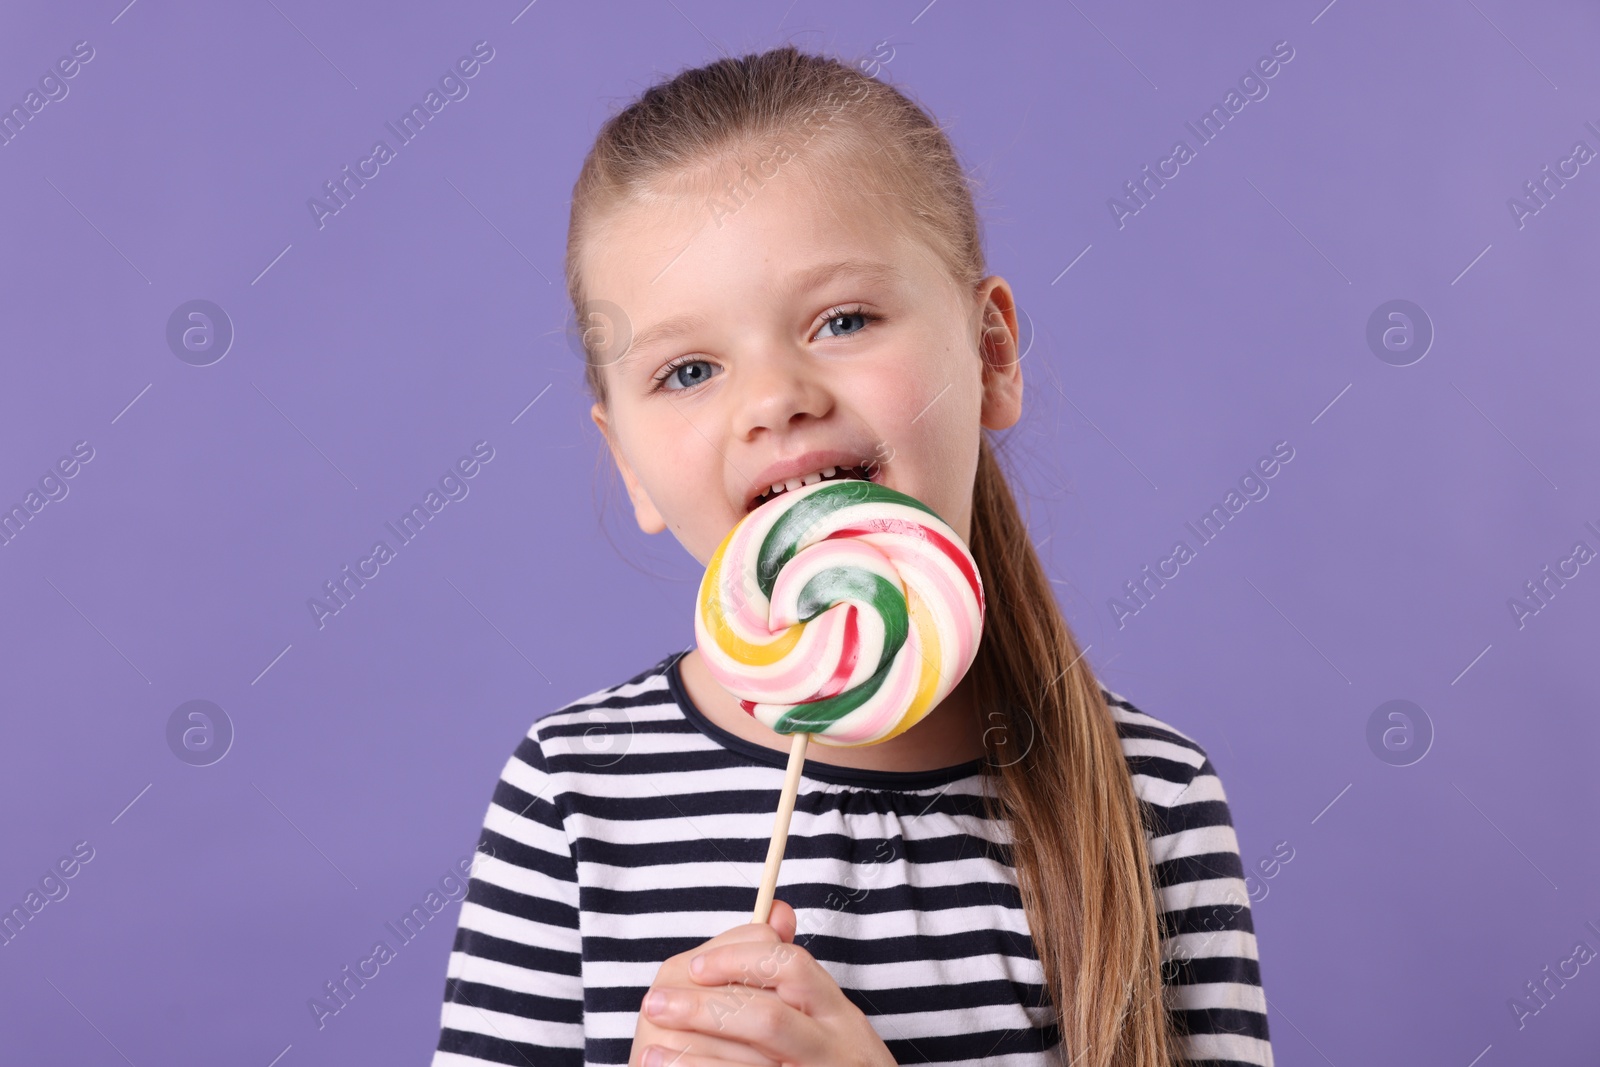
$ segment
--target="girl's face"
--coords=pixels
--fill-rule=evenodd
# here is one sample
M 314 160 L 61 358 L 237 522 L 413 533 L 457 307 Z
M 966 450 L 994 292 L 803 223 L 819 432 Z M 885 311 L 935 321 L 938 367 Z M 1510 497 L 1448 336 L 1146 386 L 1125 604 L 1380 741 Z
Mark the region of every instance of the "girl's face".
M 805 180 L 797 160 L 766 182 L 750 174 L 738 202 L 721 188 L 725 173 L 700 185 L 722 191 L 676 193 L 646 207 L 629 206 L 606 219 L 583 250 L 580 268 L 595 316 L 580 327 L 607 327 L 595 357 L 604 364 L 608 403 L 591 410 L 623 476 L 641 529 L 651 534 L 669 528 L 701 566 L 772 484 L 831 468 L 863 465 L 883 484 L 923 501 L 967 540 L 981 427 L 1004 430 L 1019 418 L 1022 389 L 1013 298 L 1003 278 L 987 277 L 974 294 L 955 285 L 927 247 L 909 237 L 868 197 L 839 182 L 829 192 Z

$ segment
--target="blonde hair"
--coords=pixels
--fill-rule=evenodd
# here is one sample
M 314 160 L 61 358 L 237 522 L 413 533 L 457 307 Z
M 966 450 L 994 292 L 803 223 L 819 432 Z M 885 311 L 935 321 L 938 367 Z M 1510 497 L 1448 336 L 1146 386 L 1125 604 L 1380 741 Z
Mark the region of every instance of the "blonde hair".
M 969 545 L 980 571 L 988 603 L 984 637 L 971 672 L 974 697 L 1000 724 L 986 733 L 989 814 L 1010 821 L 1012 863 L 1049 996 L 1073 1067 L 1166 1067 L 1177 1060 L 1178 1034 L 1162 1000 L 1160 920 L 1146 842 L 1146 814 L 1134 791 L 1114 720 L 1057 603 L 985 429 L 981 432 Z M 756 55 L 718 60 L 653 86 L 603 125 L 574 185 L 566 259 L 567 293 L 581 316 L 587 300 L 579 267 L 583 244 L 612 209 L 648 201 L 690 174 L 741 159 L 759 159 L 756 178 L 772 162 L 803 156 L 818 172 L 877 179 L 883 184 L 862 194 L 901 217 L 964 292 L 974 292 L 987 274 L 972 189 L 944 131 L 903 92 L 835 59 L 784 46 Z M 606 404 L 604 371 L 585 334 L 586 382 L 597 403 Z M 741 171 L 742 191 L 751 192 L 748 162 Z

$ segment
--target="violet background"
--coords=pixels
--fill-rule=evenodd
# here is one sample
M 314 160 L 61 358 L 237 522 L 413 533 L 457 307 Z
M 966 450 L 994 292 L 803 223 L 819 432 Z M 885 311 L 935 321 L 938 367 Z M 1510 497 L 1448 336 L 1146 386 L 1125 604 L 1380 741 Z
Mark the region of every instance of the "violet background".
M 38 1065 L 418 1063 L 430 1058 L 458 906 L 452 903 L 320 1031 L 307 1004 L 472 848 L 499 769 L 535 718 L 689 645 L 697 565 L 675 542 L 638 533 L 588 418 L 560 275 L 571 182 L 601 120 L 661 74 L 785 42 L 878 62 L 939 118 L 980 180 L 990 268 L 1012 281 L 1031 326 L 1026 417 L 1010 441 L 1019 491 L 1071 622 L 1104 683 L 1205 744 L 1228 789 L 1246 864 L 1292 847 L 1253 909 L 1279 1064 L 1593 1063 L 1600 975 L 1587 966 L 1520 1030 L 1507 1002 L 1581 940 L 1600 949 L 1594 657 L 1600 610 L 1600 567 L 1587 565 L 1520 629 L 1506 602 L 1581 540 L 1600 550 L 1593 324 L 1599 175 L 1588 165 L 1519 229 L 1506 202 L 1581 139 L 1600 149 L 1599 11 L 1585 3 L 1429 2 L 1188 5 L 900 3 L 420 3 L 8 4 L 0 14 L 0 103 L 11 106 L 83 38 L 96 55 L 0 154 L 5 235 L 0 263 L 0 504 L 9 509 L 79 439 L 96 455 L 0 554 L 1 909 L 9 910 L 80 839 L 96 854 L 0 954 L 0 1060 Z M 319 631 L 306 603 L 481 439 L 496 451 L 469 489 Z M 1121 629 L 1106 604 L 1280 440 L 1296 450 L 1269 489 Z M 306 205 L 479 40 L 495 50 L 469 88 L 320 230 Z M 1295 58 L 1121 230 L 1108 203 L 1282 39 Z M 237 332 L 227 356 L 202 368 L 178 360 L 164 337 L 174 308 L 199 297 L 222 306 Z M 1367 347 L 1368 315 L 1395 297 L 1421 305 L 1437 333 L 1421 361 L 1396 368 Z M 168 716 L 193 698 L 220 704 L 236 734 L 222 761 L 195 768 L 168 750 Z M 1393 767 L 1367 746 L 1368 716 L 1392 698 L 1420 704 L 1436 736 L 1421 762 Z

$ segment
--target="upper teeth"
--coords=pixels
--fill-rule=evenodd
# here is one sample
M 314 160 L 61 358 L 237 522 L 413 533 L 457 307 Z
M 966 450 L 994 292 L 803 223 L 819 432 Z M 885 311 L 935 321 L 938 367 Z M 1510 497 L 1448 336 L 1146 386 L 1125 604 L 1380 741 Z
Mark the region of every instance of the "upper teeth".
M 837 467 L 828 467 L 819 472 L 814 472 L 803 477 L 773 484 L 768 492 L 775 494 L 788 490 L 792 490 L 802 486 L 814 484 L 826 477 L 832 477 L 837 471 Z
M 780 493 L 815 484 L 825 479 L 833 477 L 842 470 L 834 465 L 801 477 L 794 478 L 772 484 L 767 491 L 761 494 L 761 498 L 769 498 Z

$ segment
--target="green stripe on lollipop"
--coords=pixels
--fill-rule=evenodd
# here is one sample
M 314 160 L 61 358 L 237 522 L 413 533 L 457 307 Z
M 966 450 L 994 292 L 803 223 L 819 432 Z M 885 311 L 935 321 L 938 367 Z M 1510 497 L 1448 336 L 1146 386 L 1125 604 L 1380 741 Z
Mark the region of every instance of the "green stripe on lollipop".
M 778 733 L 819 732 L 863 704 L 877 692 L 909 635 L 909 617 L 903 590 L 880 575 L 857 567 L 840 566 L 824 569 L 808 580 L 797 598 L 797 615 L 802 622 L 808 622 L 840 603 L 853 601 L 875 612 L 884 625 L 884 640 L 877 668 L 872 676 L 859 685 L 831 697 L 797 705 L 784 714 L 772 728 Z
M 778 733 L 788 735 L 802 732 L 815 733 L 824 731 L 833 723 L 859 707 L 878 692 L 885 680 L 891 665 L 885 665 L 862 684 L 829 698 L 796 705 L 782 716 L 772 728 Z
M 756 578 L 761 593 L 769 598 L 777 577 L 784 566 L 805 544 L 806 535 L 833 512 L 849 507 L 873 503 L 894 504 L 916 509 L 938 518 L 938 514 L 918 499 L 873 482 L 861 480 L 842 480 L 824 483 L 824 488 L 794 502 L 773 525 L 763 542 L 757 559 Z

